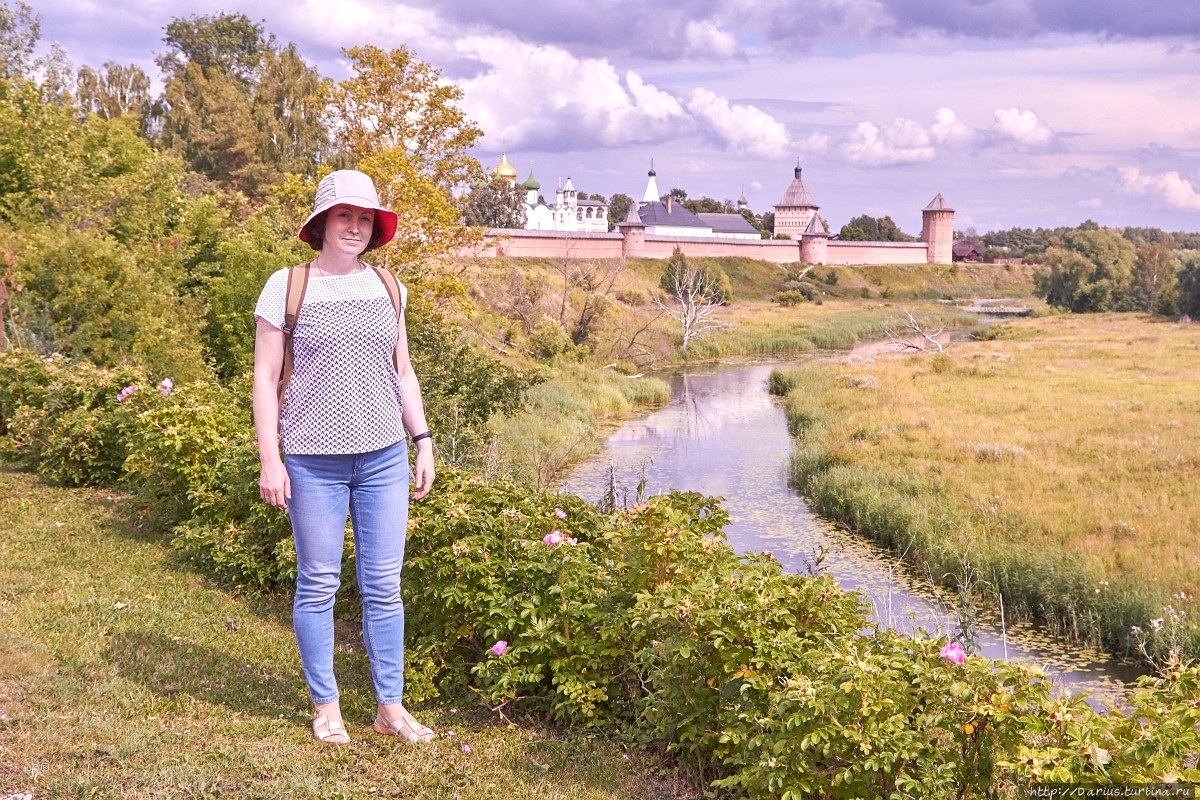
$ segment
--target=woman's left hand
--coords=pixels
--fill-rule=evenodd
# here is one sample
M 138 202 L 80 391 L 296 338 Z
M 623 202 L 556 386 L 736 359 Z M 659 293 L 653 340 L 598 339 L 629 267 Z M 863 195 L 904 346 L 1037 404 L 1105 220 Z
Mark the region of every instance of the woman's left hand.
M 419 500 L 428 495 L 432 488 L 435 476 L 433 451 L 431 445 L 418 448 L 412 475 L 412 479 L 417 489 L 410 494 L 412 500 Z

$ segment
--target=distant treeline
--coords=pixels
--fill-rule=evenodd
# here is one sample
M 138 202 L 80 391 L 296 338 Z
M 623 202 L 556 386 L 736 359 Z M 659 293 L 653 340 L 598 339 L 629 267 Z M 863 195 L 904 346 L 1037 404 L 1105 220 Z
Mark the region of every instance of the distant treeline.
M 983 247 L 985 258 L 1022 258 L 1036 262 L 1051 248 L 1064 246 L 1069 234 L 1076 231 L 1097 230 L 1102 226 L 1091 220 L 1087 220 L 1075 227 L 1039 228 L 1033 229 L 1019 227 L 977 235 L 970 231 L 955 238 L 973 239 Z M 1136 227 L 1113 228 L 1135 247 L 1145 244 L 1158 244 L 1169 250 L 1200 250 L 1200 233 L 1190 232 L 1167 232 L 1158 228 Z

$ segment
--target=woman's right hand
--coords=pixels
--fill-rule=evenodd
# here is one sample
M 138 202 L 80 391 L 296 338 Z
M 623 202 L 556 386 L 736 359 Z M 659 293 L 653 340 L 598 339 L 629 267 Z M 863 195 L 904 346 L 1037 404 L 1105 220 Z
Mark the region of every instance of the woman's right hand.
M 260 495 L 264 502 L 279 508 L 287 509 L 287 500 L 291 497 L 290 480 L 287 471 L 281 460 L 277 459 L 262 465 L 260 477 Z

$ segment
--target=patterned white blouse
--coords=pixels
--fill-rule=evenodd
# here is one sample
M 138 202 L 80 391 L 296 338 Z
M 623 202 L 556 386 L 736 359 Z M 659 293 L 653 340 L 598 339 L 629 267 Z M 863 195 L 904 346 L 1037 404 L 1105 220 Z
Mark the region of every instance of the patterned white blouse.
M 400 386 L 392 358 L 399 332 L 394 309 L 380 278 L 369 268 L 344 276 L 311 276 L 293 335 L 293 375 L 287 387 L 280 413 L 281 444 L 284 455 L 340 455 L 370 452 L 390 446 L 404 439 Z M 280 269 L 269 278 L 256 304 L 255 316 L 280 329 L 284 324 L 288 269 Z M 407 290 L 400 285 L 402 308 L 406 305 Z

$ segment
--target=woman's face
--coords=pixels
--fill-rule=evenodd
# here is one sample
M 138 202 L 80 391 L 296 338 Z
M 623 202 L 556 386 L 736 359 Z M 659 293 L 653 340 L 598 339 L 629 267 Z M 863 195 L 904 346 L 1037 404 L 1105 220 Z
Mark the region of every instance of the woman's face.
M 332 252 L 357 257 L 368 247 L 374 228 L 375 210 L 340 204 L 330 209 L 326 216 L 323 249 L 328 249 Z

